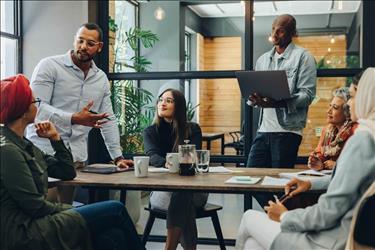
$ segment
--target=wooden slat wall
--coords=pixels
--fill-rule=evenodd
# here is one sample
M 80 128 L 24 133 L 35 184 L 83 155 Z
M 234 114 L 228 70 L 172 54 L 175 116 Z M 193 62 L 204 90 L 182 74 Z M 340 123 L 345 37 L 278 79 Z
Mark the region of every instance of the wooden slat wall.
M 303 132 L 303 137 L 298 156 L 307 156 L 316 146 L 319 140 L 320 133 L 319 132 L 321 128 L 327 125 L 326 120 L 326 112 L 332 97 L 332 92 L 336 89 L 345 85 L 346 78 L 322 78 L 318 78 L 317 87 L 317 95 L 319 99 L 311 105 L 309 109 L 307 125 Z M 346 68 L 346 62 L 345 58 L 346 54 L 346 37 L 343 35 L 333 37 L 336 40 L 331 44 L 331 36 L 313 36 L 299 37 L 293 40 L 296 44 L 309 50 L 318 63 L 324 57 L 325 64 L 333 68 Z
M 236 79 L 209 79 L 205 80 L 200 80 L 198 86 L 198 93 L 200 106 L 198 111 L 199 123 L 203 132 L 211 133 L 214 132 L 225 132 L 240 130 L 240 119 L 241 99 L 237 81 Z M 228 37 L 204 38 L 198 35 L 198 70 L 237 70 L 241 69 L 241 37 Z M 220 140 L 215 140 L 210 147 L 213 154 L 220 154 Z M 226 143 L 231 141 L 231 137 L 226 133 L 225 139 Z M 227 149 L 226 153 L 234 154 L 236 151 Z

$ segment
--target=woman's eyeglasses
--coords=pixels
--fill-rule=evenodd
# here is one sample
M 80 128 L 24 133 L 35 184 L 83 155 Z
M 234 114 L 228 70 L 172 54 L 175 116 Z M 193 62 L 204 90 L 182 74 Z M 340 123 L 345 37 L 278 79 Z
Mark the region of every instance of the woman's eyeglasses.
M 163 103 L 164 101 L 168 104 L 173 104 L 174 103 L 174 99 L 169 97 L 165 98 L 160 97 L 158 100 L 158 103 Z
M 41 99 L 39 98 L 35 98 L 35 100 L 30 103 L 35 103 L 35 105 L 39 108 L 41 101 Z

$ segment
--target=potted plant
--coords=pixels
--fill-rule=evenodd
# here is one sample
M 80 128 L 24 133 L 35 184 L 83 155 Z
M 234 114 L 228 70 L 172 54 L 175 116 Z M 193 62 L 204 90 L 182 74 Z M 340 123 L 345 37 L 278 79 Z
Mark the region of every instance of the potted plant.
M 143 152 L 143 144 L 142 133 L 145 128 L 150 125 L 154 112 L 154 105 L 151 103 L 153 99 L 153 95 L 148 91 L 138 87 L 136 81 L 125 80 L 114 81 L 111 87 L 112 97 L 112 103 L 114 108 L 114 112 L 118 120 L 119 124 L 121 145 L 123 148 L 123 152 L 132 153 Z M 131 28 L 127 31 L 122 31 L 120 23 L 120 28 L 115 24 L 114 20 L 110 16 L 109 25 L 110 32 L 112 39 L 110 45 L 113 52 L 112 57 L 112 72 L 146 72 L 152 63 L 144 57 L 140 55 L 139 51 L 141 47 L 146 48 L 152 48 L 159 39 L 156 35 L 150 31 L 137 28 Z M 131 53 L 124 53 L 129 51 L 130 49 Z

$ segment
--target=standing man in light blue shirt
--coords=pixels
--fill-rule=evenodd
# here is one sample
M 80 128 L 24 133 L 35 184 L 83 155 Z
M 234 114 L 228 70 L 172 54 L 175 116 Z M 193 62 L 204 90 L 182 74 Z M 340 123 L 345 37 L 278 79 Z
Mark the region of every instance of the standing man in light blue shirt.
M 41 120 L 49 120 L 54 123 L 67 147 L 71 149 L 76 167 L 82 167 L 87 159 L 87 146 L 88 134 L 91 128 L 100 128 L 107 148 L 112 159 L 118 167 L 127 168 L 134 163 L 130 160 L 124 160 L 120 144 L 119 132 L 115 116 L 114 116 L 110 99 L 110 85 L 105 73 L 96 66 L 93 60 L 94 56 L 102 50 L 103 45 L 102 38 L 103 34 L 101 29 L 97 24 L 86 23 L 79 28 L 74 39 L 74 49 L 63 55 L 54 56 L 42 59 L 35 68 L 31 80 L 31 87 L 35 96 L 42 100 L 36 119 Z M 53 149 L 46 139 L 38 137 L 33 126 L 29 126 L 27 130 L 27 137 L 36 145 L 47 153 L 53 154 Z M 60 201 L 69 204 L 72 200 L 73 192 L 59 191 Z
M 286 70 L 291 98 L 286 100 L 276 101 L 270 98 L 254 94 L 249 97 L 249 104 L 261 108 L 260 125 L 250 151 L 247 164 L 248 167 L 292 168 L 294 165 L 302 138 L 302 131 L 306 124 L 308 108 L 314 98 L 316 91 L 316 66 L 314 58 L 304 49 L 293 44 L 292 39 L 297 34 L 295 17 L 288 15 L 281 15 L 276 18 L 272 25 L 272 42 L 274 46 L 270 51 L 262 55 L 257 61 L 255 70 Z

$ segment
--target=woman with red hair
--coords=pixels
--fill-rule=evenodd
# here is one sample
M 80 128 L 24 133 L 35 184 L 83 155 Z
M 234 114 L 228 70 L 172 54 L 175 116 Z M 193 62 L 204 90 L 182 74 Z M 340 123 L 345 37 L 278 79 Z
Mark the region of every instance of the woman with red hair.
M 49 139 L 55 152 L 54 156 L 45 154 L 24 137 L 24 131 L 27 125 L 34 122 L 40 100 L 35 99 L 29 86 L 29 82 L 22 74 L 1 81 L 0 120 L 0 154 L 1 158 L 0 179 L 0 202 L 1 228 L 0 249 L 7 249 L 92 249 L 144 249 L 129 216 L 122 203 L 115 201 L 102 202 L 73 209 L 70 205 L 50 202 L 45 199 L 48 187 L 48 176 L 64 180 L 71 180 L 76 176 L 71 153 L 65 146 L 53 124 L 48 121 L 42 122 L 35 125 L 38 136 Z

